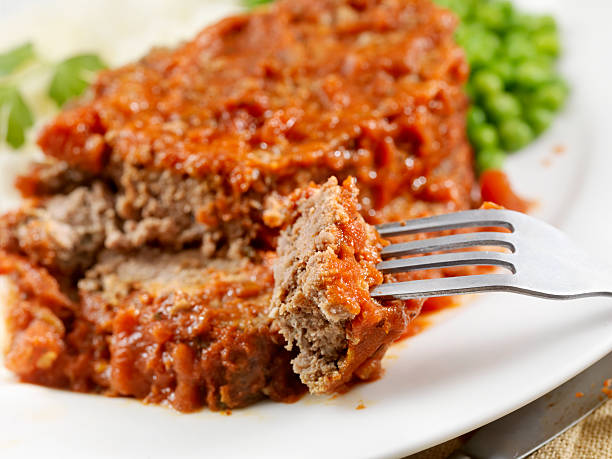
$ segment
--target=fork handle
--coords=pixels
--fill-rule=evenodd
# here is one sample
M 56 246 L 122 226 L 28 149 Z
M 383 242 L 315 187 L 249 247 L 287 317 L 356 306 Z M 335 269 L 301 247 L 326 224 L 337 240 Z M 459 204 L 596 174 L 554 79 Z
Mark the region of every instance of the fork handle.
M 557 300 L 572 300 L 599 297 L 612 297 L 612 291 L 607 291 L 592 289 L 579 291 L 574 289 L 571 293 L 561 293 L 557 291 L 550 292 L 522 287 L 518 287 L 508 286 L 509 287 L 498 288 L 489 290 L 485 289 L 480 290 L 481 292 L 486 291 L 507 292 L 520 294 L 544 299 Z
M 612 290 L 609 289 L 612 285 L 612 276 L 592 270 L 576 270 L 576 278 L 570 279 L 566 278 L 564 282 L 561 283 L 553 277 L 549 279 L 543 278 L 536 279 L 525 276 L 520 276 L 514 285 L 509 285 L 507 291 L 515 292 L 547 299 L 568 300 L 596 297 L 612 297 Z

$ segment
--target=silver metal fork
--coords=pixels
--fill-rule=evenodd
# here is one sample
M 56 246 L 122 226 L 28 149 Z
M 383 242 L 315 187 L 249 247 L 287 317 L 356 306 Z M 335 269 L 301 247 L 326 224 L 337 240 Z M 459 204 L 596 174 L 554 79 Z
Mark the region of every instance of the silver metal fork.
M 496 266 L 505 268 L 506 273 L 472 275 L 382 284 L 372 290 L 371 296 L 380 299 L 405 299 L 457 295 L 480 292 L 511 292 L 551 299 L 571 299 L 595 296 L 612 296 L 612 275 L 607 267 L 603 268 L 571 242 L 568 237 L 556 228 L 533 217 L 515 211 L 490 209 L 486 210 L 471 210 L 403 222 L 379 225 L 376 230 L 385 238 L 411 234 L 426 233 L 465 228 L 504 228 L 510 232 L 472 232 L 392 244 L 382 250 L 383 261 L 377 267 L 382 273 L 393 273 L 461 266 Z M 432 253 L 473 247 L 498 247 L 507 249 L 505 253 L 501 251 L 470 251 L 430 254 Z M 395 258 L 422 254 L 430 255 L 403 258 Z

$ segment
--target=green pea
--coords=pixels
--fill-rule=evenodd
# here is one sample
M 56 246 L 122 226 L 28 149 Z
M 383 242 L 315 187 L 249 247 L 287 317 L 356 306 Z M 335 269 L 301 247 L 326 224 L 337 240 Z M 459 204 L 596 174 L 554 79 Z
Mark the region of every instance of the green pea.
M 478 126 L 483 125 L 486 121 L 486 115 L 483 109 L 477 106 L 473 105 L 468 109 L 467 116 L 467 125 L 469 130 L 472 130 Z
M 517 31 L 529 31 L 534 29 L 535 19 L 533 15 L 526 14 L 521 12 L 517 12 L 513 15 L 511 26 L 512 26 L 512 30 Z
M 514 73 L 515 69 L 513 65 L 510 61 L 506 60 L 501 60 L 497 59 L 489 63 L 487 69 L 492 72 L 499 76 L 504 84 L 505 85 L 511 84 L 514 79 Z
M 523 60 L 533 56 L 537 53 L 534 45 L 526 33 L 518 32 L 513 32 L 506 35 L 504 42 L 504 49 L 508 58 L 513 61 Z
M 526 90 L 522 88 L 516 88 L 513 92 L 514 97 L 519 101 L 521 107 L 528 107 L 533 105 L 533 92 L 530 90 Z
M 474 11 L 474 19 L 490 29 L 499 31 L 505 29 L 507 25 L 507 8 L 505 4 L 501 2 L 493 2 L 489 3 L 481 3 Z
M 500 47 L 500 38 L 495 34 L 478 27 L 465 29 L 459 36 L 460 37 L 466 34 L 459 42 L 464 48 L 469 63 L 473 66 L 485 65 L 492 60 Z
M 472 11 L 476 3 L 476 0 L 436 0 L 436 4 L 444 8 L 448 9 L 457 15 L 460 19 L 464 20 L 468 18 L 472 15 Z
M 552 76 L 552 72 L 551 68 L 536 61 L 527 61 L 517 65 L 515 73 L 515 83 L 524 88 L 535 88 L 551 80 Z
M 455 31 L 455 39 L 459 45 L 464 46 L 464 44 L 468 39 L 471 34 L 473 27 L 471 24 L 464 22 L 460 22 Z
M 505 152 L 499 149 L 494 148 L 492 149 L 485 149 L 478 152 L 476 156 L 476 164 L 478 169 L 481 173 L 487 170 L 492 169 L 502 169 L 506 156 Z
M 554 73 L 556 58 L 553 56 L 545 54 L 537 54 L 530 58 L 529 62 L 535 63 L 549 70 L 551 74 Z
M 436 0 L 435 3 L 440 7 L 448 9 L 451 9 L 451 6 L 453 2 L 453 0 Z
M 447 9 L 453 11 L 454 4 L 457 3 L 453 0 L 435 0 L 435 2 L 439 7 Z
M 515 13 L 512 19 L 512 28 L 515 30 L 522 30 L 530 32 L 534 32 L 544 30 L 556 30 L 557 27 L 555 19 L 549 15 L 538 16 L 524 13 Z
M 471 78 L 464 88 L 472 103 L 467 115 L 467 130 L 471 141 L 477 153 L 476 160 L 479 171 L 501 167 L 506 154 L 502 149 L 512 151 L 522 148 L 551 125 L 556 111 L 561 108 L 567 97 L 568 89 L 564 82 L 555 77 L 555 61 L 561 50 L 556 21 L 553 16 L 525 14 L 515 10 L 510 0 L 435 0 L 438 4 L 451 9 L 462 19 L 455 34 L 456 41 L 464 50 L 472 71 Z
M 488 149 L 497 148 L 499 141 L 498 134 L 496 130 L 493 126 L 489 124 L 483 123 L 482 125 L 476 126 L 469 132 L 470 136 L 470 140 L 477 150 L 481 150 Z
M 478 0 L 457 0 L 456 3 L 455 11 L 462 21 L 466 21 L 473 16 L 473 12 L 479 2 Z
M 552 31 L 546 31 L 535 34 L 533 37 L 533 43 L 537 52 L 547 55 L 554 56 L 558 56 L 560 52 L 560 44 L 558 36 L 556 32 Z
M 503 81 L 498 75 L 493 72 L 484 69 L 478 71 L 473 74 L 472 79 L 472 83 L 476 92 L 480 95 L 484 96 L 497 93 L 503 89 Z
M 509 118 L 514 118 L 519 116 L 521 112 L 521 106 L 517 99 L 512 95 L 508 93 L 499 93 L 489 97 L 484 101 L 486 110 L 493 120 L 498 121 L 498 122 Z
M 542 31 L 542 30 L 553 31 L 557 31 L 557 25 L 556 21 L 553 16 L 549 15 L 543 15 L 539 16 L 533 16 L 532 26 L 533 30 Z
M 532 140 L 534 136 L 533 132 L 529 125 L 520 119 L 508 119 L 499 124 L 499 136 L 503 147 L 509 151 L 515 151 L 520 149 L 527 145 Z
M 525 117 L 527 121 L 532 128 L 536 135 L 538 135 L 546 130 L 551 125 L 553 121 L 555 116 L 554 112 L 548 109 L 540 107 L 531 107 L 526 110 Z
M 440 6 L 442 6 L 452 11 L 463 20 L 467 18 L 471 15 L 472 11 L 472 2 L 463 0 L 439 0 L 435 2 Z
M 555 111 L 559 110 L 565 102 L 568 91 L 564 83 L 557 81 L 552 83 L 544 85 L 536 89 L 533 95 L 533 104 L 545 108 Z
M 478 41 L 473 38 L 475 37 L 479 39 L 479 38 L 488 33 L 490 33 L 482 24 L 473 22 L 465 21 L 461 21 L 455 32 L 455 38 L 462 47 L 470 41 Z
M 514 21 L 514 18 L 517 12 L 515 8 L 512 0 L 495 0 L 495 3 L 497 3 L 504 13 L 507 26 L 511 26 Z

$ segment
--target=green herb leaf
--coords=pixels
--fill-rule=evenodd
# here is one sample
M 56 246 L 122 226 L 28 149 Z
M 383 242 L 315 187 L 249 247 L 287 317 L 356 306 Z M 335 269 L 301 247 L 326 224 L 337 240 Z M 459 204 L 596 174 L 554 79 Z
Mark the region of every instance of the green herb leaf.
M 32 60 L 35 56 L 33 44 L 28 42 L 1 54 L 0 52 L 0 77 L 9 74 L 28 61 Z
M 243 5 L 248 8 L 254 8 L 258 6 L 270 3 L 274 1 L 275 0 L 242 0 Z
M 72 57 L 63 61 L 57 65 L 49 90 L 49 95 L 60 107 L 65 104 L 68 100 L 81 95 L 85 90 L 93 81 L 96 72 L 107 67 L 97 55 L 89 54 L 85 54 Z
M 33 125 L 34 121 L 32 114 L 27 104 L 18 89 L 14 86 L 0 86 L 0 141 L 5 141 L 14 148 L 20 148 L 25 142 L 25 137 L 27 129 Z

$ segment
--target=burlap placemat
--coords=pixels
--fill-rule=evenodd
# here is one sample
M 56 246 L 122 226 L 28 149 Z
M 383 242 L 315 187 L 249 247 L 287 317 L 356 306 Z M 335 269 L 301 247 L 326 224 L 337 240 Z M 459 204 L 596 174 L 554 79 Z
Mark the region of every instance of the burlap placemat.
M 530 459 L 612 459 L 612 400 L 606 403 L 587 418 L 530 456 Z M 461 446 L 462 440 L 455 439 L 409 457 L 413 459 L 444 459 L 453 451 Z

